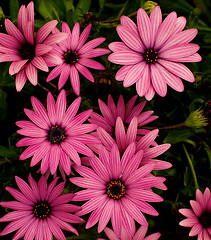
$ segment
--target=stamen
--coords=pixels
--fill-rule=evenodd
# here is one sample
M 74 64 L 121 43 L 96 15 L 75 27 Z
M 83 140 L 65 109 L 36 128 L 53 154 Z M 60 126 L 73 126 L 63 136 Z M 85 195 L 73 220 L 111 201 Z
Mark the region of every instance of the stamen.
M 27 59 L 32 60 L 35 56 L 35 47 L 32 45 L 28 43 L 26 44 L 21 48 L 23 49 L 20 49 L 20 54 L 23 59 Z
M 120 199 L 126 194 L 126 187 L 122 182 L 121 180 L 111 180 L 108 184 L 107 182 L 106 192 L 109 197 L 115 200 L 119 200 Z
M 66 138 L 65 131 L 63 128 L 57 125 L 53 126 L 52 125 L 48 133 L 48 140 L 53 144 L 60 144 L 60 142 L 61 142 Z
M 158 56 L 158 52 L 151 49 L 147 50 L 146 50 L 143 55 L 144 59 L 146 62 L 152 64 L 150 63 L 155 64 L 153 63 L 157 62 Z
M 199 221 L 201 224 L 203 228 L 210 228 L 211 226 L 211 212 L 205 211 L 205 213 L 204 211 L 200 217 L 199 216 Z
M 33 209 L 33 213 L 35 217 L 41 219 L 45 219 L 50 216 L 51 212 L 51 208 L 50 204 L 46 201 L 39 201 L 34 205 Z
M 63 57 L 64 57 L 66 63 L 72 65 L 73 65 L 79 60 L 79 56 L 77 52 L 75 51 L 69 50 L 65 53 L 64 53 Z

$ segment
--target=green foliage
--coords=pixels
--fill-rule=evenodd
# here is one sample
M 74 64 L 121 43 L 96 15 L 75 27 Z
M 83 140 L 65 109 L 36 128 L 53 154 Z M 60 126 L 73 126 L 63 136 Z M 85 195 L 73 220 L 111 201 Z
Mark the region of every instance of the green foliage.
M 18 12 L 20 7 L 19 4 L 18 0 L 9 0 L 10 17 L 11 21 L 12 21 L 16 22 L 17 20 Z

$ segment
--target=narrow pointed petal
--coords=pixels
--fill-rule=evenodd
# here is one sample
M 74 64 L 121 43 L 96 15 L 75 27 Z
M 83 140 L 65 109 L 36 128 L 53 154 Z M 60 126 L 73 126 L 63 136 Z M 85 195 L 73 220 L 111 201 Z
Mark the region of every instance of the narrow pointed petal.
M 177 14 L 175 12 L 171 12 L 164 20 L 160 26 L 158 30 L 157 35 L 155 41 L 154 48 L 155 50 L 159 49 L 166 40 L 167 40 L 174 30 L 177 17 Z
M 48 67 L 46 63 L 42 57 L 34 57 L 32 61 L 30 62 L 34 65 L 33 66 L 43 71 L 47 72 L 49 71 Z
M 42 43 L 45 39 L 55 27 L 57 25 L 58 21 L 57 20 L 53 20 L 49 22 L 42 26 L 38 31 L 36 35 L 35 40 L 36 44 Z
M 131 50 L 132 51 L 126 51 L 128 52 L 123 51 L 119 52 L 115 52 L 109 55 L 108 58 L 109 61 L 115 63 L 115 64 L 126 65 L 130 65 L 138 63 L 142 61 L 143 59 L 143 58 L 142 54 L 136 52 Z
M 26 82 L 27 78 L 24 70 L 21 70 L 18 74 L 17 72 L 16 79 L 16 88 L 17 92 L 20 92 L 24 86 Z
M 37 85 L 37 79 L 38 81 L 37 76 L 37 70 L 33 65 L 32 63 L 29 63 L 26 67 L 25 69 L 26 75 L 30 82 L 35 86 Z
M 91 24 L 89 24 L 83 31 L 80 36 L 78 42 L 78 46 L 77 44 L 76 51 L 77 51 L 83 46 L 87 39 L 91 30 Z
M 84 45 L 78 50 L 78 54 L 83 54 L 91 50 L 99 45 L 106 40 L 104 39 L 106 38 L 101 37 L 101 38 L 94 39 L 88 42 Z
M 141 38 L 144 44 L 145 48 L 149 49 L 150 45 L 151 47 L 152 30 L 151 23 L 149 18 L 145 10 L 141 8 L 140 8 L 137 13 L 137 20 L 138 30 Z
M 7 33 L 17 39 L 18 39 L 19 42 L 24 43 L 25 43 L 25 40 L 22 34 L 18 28 L 8 19 L 5 19 L 5 27 L 7 31 Z

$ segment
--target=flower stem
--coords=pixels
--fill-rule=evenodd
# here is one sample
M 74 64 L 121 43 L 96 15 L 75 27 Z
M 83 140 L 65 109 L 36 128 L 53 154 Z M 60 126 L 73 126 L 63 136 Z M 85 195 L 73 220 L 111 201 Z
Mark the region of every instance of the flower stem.
M 120 18 L 118 18 L 116 19 L 103 21 L 100 23 L 113 23 L 121 21 L 120 20 Z M 128 15 L 127 17 L 131 18 L 132 17 L 136 16 L 137 12 L 135 12 L 133 13 Z
M 181 123 L 169 126 L 161 127 L 157 127 L 151 126 L 153 127 L 148 126 L 150 127 L 146 126 L 140 128 L 149 129 L 172 129 L 184 126 L 186 126 L 186 123 L 184 122 L 182 123 Z
M 195 188 L 198 189 L 199 189 L 199 187 L 195 171 L 193 164 L 190 157 L 184 144 L 182 144 L 183 148 L 189 163 L 190 167 L 193 177 L 195 185 Z
M 50 90 L 49 90 L 45 87 L 40 84 L 40 83 L 36 84 L 45 90 L 45 91 L 50 92 Z

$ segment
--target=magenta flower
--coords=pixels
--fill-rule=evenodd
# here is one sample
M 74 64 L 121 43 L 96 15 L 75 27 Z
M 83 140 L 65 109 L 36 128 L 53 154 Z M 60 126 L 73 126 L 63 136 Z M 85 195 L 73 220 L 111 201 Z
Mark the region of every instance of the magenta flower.
M 197 35 L 197 29 L 189 29 L 182 31 L 186 23 L 186 19 L 183 17 L 177 17 L 176 12 L 172 12 L 162 21 L 162 15 L 160 7 L 156 6 L 152 11 L 149 17 L 145 11 L 141 8 L 137 11 L 137 25 L 129 18 L 125 16 L 121 16 L 121 26 L 117 26 L 117 33 L 123 42 L 114 42 L 109 44 L 109 48 L 114 52 L 108 56 L 108 60 L 116 64 L 125 65 L 116 73 L 116 81 L 123 81 L 123 86 L 128 87 L 135 83 L 136 83 L 136 90 L 139 96 L 145 96 L 146 100 L 151 100 L 156 92 L 163 97 L 167 94 L 167 85 L 168 85 L 175 90 L 180 92 L 184 90 L 184 86 L 180 78 L 181 78 L 189 82 L 194 82 L 194 74 L 184 65 L 179 62 L 196 62 L 201 61 L 201 56 L 197 52 L 199 48 L 198 44 L 189 43 Z
M 209 188 L 206 188 L 203 194 L 198 188 L 196 191 L 196 201 L 192 200 L 190 202 L 192 209 L 188 209 L 184 208 L 183 209 L 179 209 L 179 212 L 184 215 L 188 219 L 182 220 L 179 224 L 182 226 L 186 227 L 190 227 L 192 228 L 189 234 L 189 236 L 194 236 L 198 235 L 198 240 L 211 240 L 211 194 Z
M 145 236 L 147 232 L 148 228 L 149 227 L 143 226 L 141 226 L 137 231 L 133 233 L 132 237 L 128 236 L 128 235 L 124 228 L 122 228 L 120 237 L 119 235 L 118 237 L 115 232 L 109 228 L 106 227 L 104 230 L 105 233 L 109 239 L 110 240 L 158 240 L 160 238 L 161 234 L 157 232 L 157 233 L 152 234 L 146 237 Z M 135 227 L 134 225 L 134 229 L 135 231 Z
M 111 95 L 108 95 L 107 106 L 102 100 L 98 100 L 100 110 L 102 114 L 102 116 L 97 113 L 93 112 L 88 120 L 91 123 L 93 123 L 104 129 L 112 136 L 114 135 L 116 122 L 118 117 L 121 117 L 125 127 L 127 128 L 134 117 L 137 117 L 137 126 L 140 127 L 144 125 L 153 121 L 159 117 L 157 116 L 150 116 L 154 113 L 153 111 L 149 111 L 143 112 L 142 111 L 146 104 L 146 101 L 144 101 L 135 106 L 134 105 L 136 101 L 138 96 L 136 95 L 131 98 L 127 103 L 126 106 L 122 95 L 120 95 L 116 106 Z M 139 140 L 142 135 L 144 135 L 149 132 L 149 130 L 143 129 L 138 129 L 137 132 L 137 140 Z
M 70 36 L 67 39 L 59 43 L 59 46 L 54 46 L 54 51 L 62 60 L 63 64 L 56 67 L 51 71 L 47 78 L 47 82 L 50 81 L 60 75 L 58 85 L 59 90 L 64 86 L 69 76 L 70 78 L 71 84 L 74 91 L 77 95 L 80 95 L 80 83 L 78 71 L 86 78 L 92 82 L 94 82 L 94 77 L 86 67 L 92 68 L 100 70 L 104 70 L 105 69 L 103 65 L 93 60 L 89 59 L 95 57 L 104 55 L 109 53 L 111 51 L 107 49 L 98 48 L 94 49 L 103 42 L 105 41 L 105 38 L 100 38 L 94 39 L 84 44 L 88 38 L 91 28 L 91 24 L 89 24 L 79 36 L 80 32 L 80 27 L 79 22 L 75 24 L 72 31 L 72 35 L 67 23 L 63 22 L 62 25 L 62 32 L 66 33 Z M 58 34 L 59 30 L 55 27 L 54 32 Z
M 88 156 L 93 156 L 93 152 L 84 144 L 98 144 L 100 141 L 93 136 L 86 134 L 96 129 L 96 125 L 92 124 L 83 124 L 88 118 L 92 112 L 91 109 L 80 113 L 76 117 L 76 114 L 80 106 L 81 98 L 79 97 L 66 109 L 66 95 L 65 90 L 62 90 L 57 99 L 56 104 L 51 93 L 49 91 L 47 98 L 47 111 L 38 99 L 34 97 L 30 98 L 35 112 L 28 109 L 23 109 L 31 121 L 19 121 L 15 124 L 21 128 L 17 131 L 18 133 L 27 136 L 16 143 L 16 146 L 19 147 L 31 145 L 20 155 L 20 160 L 23 160 L 33 156 L 31 160 L 31 167 L 37 164 L 41 161 L 41 173 L 44 174 L 50 166 L 51 175 L 55 173 L 59 163 L 67 175 L 69 175 L 71 170 L 71 163 L 70 159 L 78 165 L 81 165 L 81 160 L 78 153 Z
M 138 141 L 136 141 L 137 127 L 137 119 L 135 116 L 132 120 L 126 133 L 121 117 L 117 117 L 115 132 L 115 138 L 112 138 L 103 128 L 99 127 L 97 130 L 97 135 L 100 140 L 102 145 L 106 148 L 106 150 L 110 152 L 114 144 L 117 144 L 119 152 L 122 154 L 131 143 L 135 142 L 135 152 L 143 151 L 143 155 L 140 167 L 146 164 L 153 163 L 154 165 L 154 170 L 162 170 L 167 169 L 172 167 L 171 163 L 165 161 L 154 159 L 155 158 L 162 154 L 169 149 L 171 145 L 167 143 L 159 145 L 155 143 L 155 140 L 158 135 L 159 130 L 157 129 L 150 131 L 146 134 Z M 100 153 L 99 144 L 97 145 L 90 145 L 91 149 L 98 154 Z M 82 160 L 83 164 L 90 166 L 89 161 L 90 157 L 83 157 Z
M 152 215 L 158 215 L 158 212 L 149 204 L 146 202 L 159 202 L 163 200 L 160 196 L 152 192 L 151 188 L 162 183 L 166 179 L 162 177 L 146 176 L 154 169 L 154 164 L 147 164 L 139 169 L 138 167 L 142 161 L 143 151 L 135 152 L 135 143 L 131 143 L 120 159 L 120 154 L 116 145 L 114 143 L 110 154 L 102 145 L 99 154 L 99 158 L 95 156 L 89 160 L 92 168 L 74 165 L 75 170 L 84 177 L 74 177 L 70 178 L 71 182 L 79 186 L 88 189 L 77 192 L 75 197 L 72 199 L 75 201 L 88 201 L 82 205 L 82 210 L 75 214 L 79 216 L 92 212 L 86 224 L 86 229 L 90 228 L 99 221 L 98 232 L 101 232 L 106 226 L 110 219 L 114 230 L 120 235 L 122 225 L 130 237 L 133 233 L 133 221 L 136 220 L 140 225 L 147 226 L 148 224 L 142 212 Z
M 18 29 L 9 19 L 5 19 L 5 27 L 8 34 L 0 33 L 0 62 L 13 61 L 9 69 L 9 74 L 12 75 L 16 74 L 16 88 L 18 92 L 21 91 L 27 79 L 31 82 L 34 86 L 37 85 L 37 68 L 48 73 L 48 63 L 52 63 L 61 64 L 62 62 L 60 58 L 56 55 L 51 53 L 52 45 L 58 43 L 66 38 L 67 38 L 67 34 L 63 33 L 55 34 L 50 34 L 53 29 L 54 29 L 58 22 L 54 20 L 47 23 L 38 30 L 34 38 L 34 5 L 33 1 L 28 4 L 28 6 L 22 5 L 19 11 L 18 16 Z
M 17 230 L 17 231 L 12 240 L 16 240 L 24 237 L 24 240 L 42 239 L 49 240 L 53 239 L 52 233 L 57 239 L 65 240 L 66 239 L 61 229 L 72 232 L 78 236 L 77 230 L 69 223 L 80 223 L 85 222 L 76 215 L 70 214 L 79 210 L 82 208 L 69 203 L 75 194 L 70 193 L 61 195 L 65 185 L 65 181 L 57 185 L 58 177 L 56 178 L 48 185 L 44 176 L 41 177 L 37 184 L 30 174 L 28 178 L 30 186 L 22 179 L 16 176 L 15 179 L 20 191 L 7 186 L 6 189 L 17 201 L 0 202 L 1 207 L 9 208 L 15 210 L 17 210 L 8 213 L 0 219 L 0 222 L 5 222 L 12 221 L 0 234 L 0 236 L 6 235 Z

